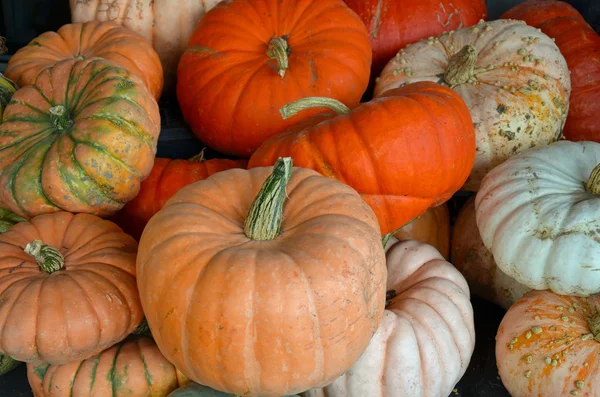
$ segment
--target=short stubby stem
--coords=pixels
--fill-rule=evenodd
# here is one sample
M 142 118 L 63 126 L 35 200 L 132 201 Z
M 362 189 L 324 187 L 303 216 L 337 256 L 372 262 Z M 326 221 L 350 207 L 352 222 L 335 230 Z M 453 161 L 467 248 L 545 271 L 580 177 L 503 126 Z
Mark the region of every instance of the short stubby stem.
M 199 153 L 189 158 L 188 161 L 195 162 L 202 162 L 205 160 L 204 153 L 206 148 L 203 148 Z
M 56 129 L 60 130 L 64 130 L 69 128 L 72 126 L 73 122 L 70 117 L 66 108 L 62 105 L 57 105 L 50 108 L 49 111 L 52 123 Z
M 444 82 L 451 87 L 466 83 L 474 76 L 474 67 L 476 63 L 478 55 L 477 51 L 472 45 L 466 45 L 457 53 L 452 56 L 449 60 L 448 65 L 444 74 Z
M 592 171 L 587 182 L 586 187 L 587 191 L 591 193 L 596 195 L 600 195 L 600 164 L 598 164 Z
M 41 270 L 49 274 L 50 274 L 63 269 L 65 264 L 63 255 L 56 249 L 48 245 L 43 244 L 41 240 L 35 240 L 25 246 L 24 252 L 34 258 L 38 264 Z
M 285 105 L 279 110 L 284 120 L 285 119 L 292 117 L 303 110 L 315 108 L 324 107 L 334 111 L 338 115 L 346 114 L 350 113 L 351 109 L 343 103 L 335 99 L 324 97 L 306 97 Z
M 283 204 L 287 196 L 286 189 L 292 173 L 292 157 L 287 157 L 278 159 L 273 168 L 273 172 L 265 181 L 250 208 L 244 224 L 244 232 L 249 239 L 262 241 L 275 239 L 281 232 L 283 213 Z
M 283 78 L 289 65 L 289 55 L 291 54 L 291 50 L 288 44 L 286 35 L 281 37 L 274 37 L 270 39 L 267 49 L 267 56 L 272 59 L 276 60 L 278 64 L 278 73 L 282 79 Z

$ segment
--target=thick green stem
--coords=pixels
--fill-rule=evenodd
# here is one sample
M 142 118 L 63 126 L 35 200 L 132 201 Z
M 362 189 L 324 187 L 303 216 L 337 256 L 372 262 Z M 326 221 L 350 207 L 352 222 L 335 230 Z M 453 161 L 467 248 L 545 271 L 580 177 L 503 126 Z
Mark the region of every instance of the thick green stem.
M 600 195 L 600 164 L 598 164 L 592 171 L 590 174 L 588 181 L 586 185 L 586 189 L 591 193 L 596 195 Z
M 49 274 L 64 268 L 64 257 L 58 250 L 48 245 L 43 244 L 41 240 L 35 240 L 25 246 L 24 252 L 33 257 L 41 268 L 41 270 Z
M 287 37 L 283 36 L 284 37 L 274 37 L 270 39 L 267 49 L 267 56 L 272 59 L 276 60 L 278 64 L 278 74 L 283 78 L 288 67 L 288 57 L 291 52 L 290 48 L 287 41 Z
M 9 228 L 18 223 L 27 221 L 26 219 L 16 214 L 5 208 L 0 207 L 0 233 L 6 232 Z
M 600 313 L 596 313 L 595 315 L 588 320 L 588 325 L 596 341 L 600 342 Z
M 273 168 L 273 172 L 265 181 L 250 208 L 244 224 L 244 231 L 247 237 L 253 240 L 271 240 L 277 237 L 281 231 L 281 227 L 283 211 L 283 204 L 286 197 L 286 188 L 291 176 L 292 170 L 292 157 L 287 157 L 278 159 Z
M 70 128 L 72 124 L 72 122 L 69 117 L 67 109 L 62 105 L 57 105 L 50 108 L 49 111 L 51 116 L 51 120 L 56 129 L 60 130 L 64 130 Z
M 338 115 L 346 114 L 350 113 L 351 109 L 340 101 L 331 98 L 323 97 L 306 97 L 290 103 L 282 107 L 280 110 L 281 116 L 285 119 L 292 117 L 303 110 L 321 107 L 324 107 L 334 111 Z
M 477 51 L 472 45 L 466 45 L 457 53 L 450 58 L 447 68 L 444 74 L 444 82 L 451 87 L 466 83 L 474 76 L 474 67 L 478 56 Z

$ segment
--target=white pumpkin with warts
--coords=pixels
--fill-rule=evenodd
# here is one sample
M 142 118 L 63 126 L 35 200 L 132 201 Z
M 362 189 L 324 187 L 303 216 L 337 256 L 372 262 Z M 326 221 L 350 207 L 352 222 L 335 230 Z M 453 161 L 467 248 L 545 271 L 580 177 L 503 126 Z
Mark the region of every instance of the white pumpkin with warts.
M 546 145 L 559 139 L 566 119 L 571 88 L 569 71 L 565 60 L 553 40 L 538 30 L 519 21 L 507 20 L 496 20 L 453 31 L 412 44 L 401 50 L 386 66 L 378 79 L 374 93 L 376 97 L 393 88 L 419 81 L 432 81 L 450 86 L 459 93 L 468 106 L 476 129 L 477 153 L 472 172 L 462 190 L 477 191 L 482 179 L 487 172 L 510 156 L 529 148 Z
M 560 294 L 586 296 L 600 292 L 600 143 L 560 141 L 548 146 L 529 150 L 512 157 L 491 171 L 484 179 L 475 200 L 476 220 L 483 243 L 492 253 L 496 264 L 504 273 L 530 288 L 540 290 L 548 289 Z

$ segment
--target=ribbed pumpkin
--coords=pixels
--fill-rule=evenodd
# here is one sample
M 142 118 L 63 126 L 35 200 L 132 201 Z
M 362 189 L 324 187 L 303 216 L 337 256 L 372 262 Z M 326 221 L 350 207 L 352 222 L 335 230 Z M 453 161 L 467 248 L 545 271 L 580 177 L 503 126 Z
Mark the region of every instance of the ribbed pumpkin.
M 0 204 L 18 214 L 27 217 L 62 210 L 73 212 L 87 212 L 101 216 L 113 214 L 138 194 L 140 183 L 151 172 L 160 130 L 160 117 L 157 103 L 138 76 L 100 58 L 82 60 L 70 59 L 62 61 L 40 73 L 34 84 L 19 89 L 14 95 L 11 103 L 6 107 L 0 129 Z
M 600 124 L 598 116 L 600 112 L 600 35 L 588 24 L 580 13 L 571 5 L 563 1 L 545 0 L 527 0 L 508 10 L 502 17 L 523 20 L 528 24 L 537 28 L 554 39 L 566 61 L 571 72 L 571 83 L 572 89 L 569 112 L 564 129 L 564 136 L 568 139 L 574 141 L 591 141 L 600 142 Z
M 566 61 L 556 45 L 547 35 L 519 21 L 505 20 L 496 20 L 461 29 L 417 42 L 402 49 L 386 66 L 379 77 L 374 94 L 376 98 L 389 90 L 403 85 L 421 81 L 433 81 L 452 87 L 467 103 L 476 129 L 477 152 L 472 172 L 462 190 L 477 191 L 484 175 L 509 157 L 532 147 L 547 145 L 559 139 L 566 119 L 569 106 L 570 80 Z
M 248 157 L 269 137 L 313 115 L 313 110 L 288 119 L 282 119 L 278 109 L 290 102 L 308 96 L 327 96 L 341 101 L 352 108 L 357 105 L 368 84 L 371 55 L 368 33 L 357 15 L 340 0 L 232 0 L 221 2 L 201 19 L 189 41 L 189 46 L 182 56 L 178 68 L 177 95 L 184 118 L 201 141 L 221 153 L 243 157 Z
M 137 243 L 113 223 L 93 215 L 60 212 L 38 216 L 27 222 L 18 223 L 0 236 L 0 352 L 20 361 L 60 364 L 86 359 L 124 339 L 141 323 L 143 315 L 135 279 L 135 266 Z
M 248 168 L 273 165 L 279 157 L 291 156 L 297 166 L 314 169 L 323 175 L 347 184 L 356 189 L 376 213 L 383 234 L 395 231 L 433 206 L 444 203 L 463 185 L 471 170 L 475 156 L 474 126 L 464 101 L 449 88 L 430 82 L 422 82 L 389 91 L 384 97 L 362 104 L 351 110 L 336 101 L 326 98 L 308 98 L 286 105 L 281 111 L 283 116 L 287 117 L 306 108 L 322 109 L 329 106 L 340 115 L 316 117 L 266 141 L 251 157 Z
M 221 0 L 178 0 L 175 6 L 173 0 L 154 0 L 150 1 L 134 0 L 115 0 L 111 1 L 103 0 L 70 0 L 71 20 L 75 23 L 89 22 L 93 20 L 114 22 L 133 30 L 141 35 L 153 45 L 161 60 L 165 83 L 165 90 L 169 90 L 175 86 L 176 71 L 180 56 L 187 47 L 187 42 L 198 22 L 205 13 Z
M 110 219 L 117 223 L 127 233 L 138 240 L 150 218 L 160 210 L 167 201 L 182 187 L 204 179 L 215 173 L 233 168 L 245 168 L 248 162 L 239 160 L 217 159 L 204 160 L 202 154 L 187 160 L 175 160 L 167 158 L 156 158 L 151 172 L 147 179 L 142 182 L 138 195 Z
M 163 84 L 163 72 L 159 57 L 149 42 L 139 35 L 131 30 L 112 22 L 91 21 L 87 23 L 79 23 L 63 25 L 57 32 L 46 32 L 35 38 L 26 46 L 21 48 L 10 58 L 5 71 L 6 76 L 11 79 L 20 87 L 35 83 L 38 75 L 44 70 L 65 59 L 85 59 L 98 57 L 105 59 L 138 75 L 157 100 L 161 95 Z
M 448 205 L 446 203 L 430 208 L 415 220 L 404 226 L 393 235 L 399 240 L 416 240 L 422 243 L 431 245 L 439 251 L 446 260 L 449 260 L 450 248 L 450 237 L 451 231 Z
M 165 357 L 193 381 L 227 393 L 248 396 L 278 397 L 325 385 L 345 371 L 360 357 L 380 323 L 384 308 L 386 271 L 384 253 L 376 215 L 352 188 L 307 169 L 292 167 L 290 158 L 278 160 L 275 167 L 263 167 L 250 170 L 233 169 L 213 174 L 208 179 L 181 188 L 149 222 L 141 238 L 137 261 L 138 283 L 142 302 L 152 334 Z
M 27 376 L 35 397 L 112 397 L 117 396 L 140 397 L 165 397 L 172 391 L 178 389 L 178 381 L 176 368 L 163 356 L 153 340 L 144 336 L 134 336 L 94 356 L 82 361 L 77 361 L 61 365 L 51 365 L 47 363 L 34 364 L 27 363 Z

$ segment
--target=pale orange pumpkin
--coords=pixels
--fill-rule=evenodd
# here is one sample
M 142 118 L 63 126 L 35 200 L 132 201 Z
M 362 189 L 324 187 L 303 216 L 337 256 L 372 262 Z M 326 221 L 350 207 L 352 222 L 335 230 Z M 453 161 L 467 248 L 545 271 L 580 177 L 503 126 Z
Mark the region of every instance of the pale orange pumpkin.
M 128 336 L 142 322 L 143 314 L 135 280 L 136 241 L 113 223 L 93 215 L 83 213 L 74 215 L 66 211 L 36 216 L 29 221 L 16 224 L 0 236 L 0 342 L 0 352 L 20 361 L 60 364 L 86 359 L 119 342 Z
M 416 240 L 422 243 L 431 245 L 437 249 L 447 261 L 450 256 L 450 236 L 451 232 L 449 212 L 448 206 L 445 202 L 444 204 L 430 208 L 417 218 L 404 226 L 399 230 L 395 232 L 394 236 L 399 240 Z
M 351 366 L 363 353 L 381 321 L 385 304 L 387 270 L 378 221 L 373 211 L 351 187 L 304 168 L 291 168 L 291 158 L 277 160 L 275 167 L 260 167 L 249 170 L 232 169 L 214 174 L 206 179 L 181 188 L 148 223 L 141 238 L 137 261 L 138 283 L 142 302 L 152 334 L 165 357 L 193 381 L 221 391 L 238 395 L 272 397 L 299 393 L 310 388 L 327 385 Z

